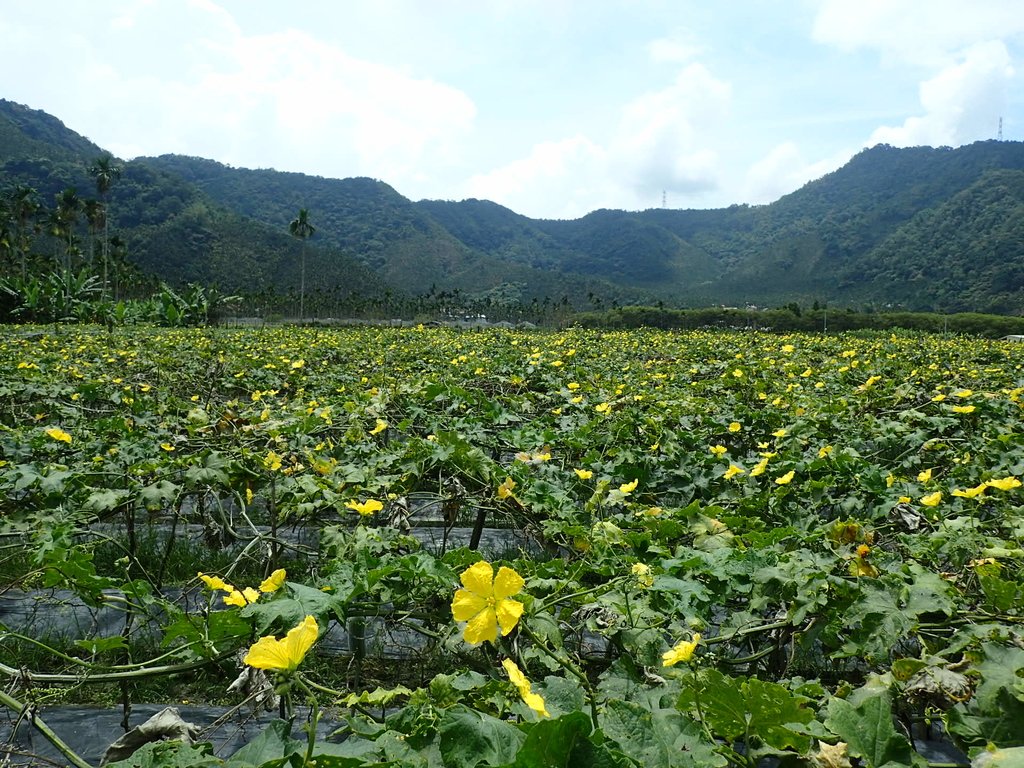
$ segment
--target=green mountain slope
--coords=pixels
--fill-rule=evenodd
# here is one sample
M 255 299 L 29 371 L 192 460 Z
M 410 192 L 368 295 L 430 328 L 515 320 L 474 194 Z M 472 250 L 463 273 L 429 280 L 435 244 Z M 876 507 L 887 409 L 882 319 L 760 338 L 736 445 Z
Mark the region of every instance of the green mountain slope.
M 573 221 L 534 220 L 486 200 L 412 202 L 384 182 L 365 178 L 333 179 L 269 170 L 240 169 L 199 158 L 167 155 L 130 161 L 109 196 L 112 223 L 128 242 L 130 259 L 165 280 L 213 282 L 228 290 L 288 290 L 297 287 L 298 246 L 286 230 L 299 208 L 307 208 L 318 233 L 310 242 L 310 290 L 394 291 L 411 294 L 454 292 L 501 301 L 567 301 L 579 307 L 613 303 L 662 301 L 679 306 L 808 303 L 1024 313 L 1024 207 L 1021 193 L 1024 170 L 1024 143 L 987 141 L 955 149 L 874 147 L 858 153 L 847 165 L 768 205 L 705 210 L 596 211 Z M 94 188 L 85 168 L 102 150 L 44 113 L 0 100 L 0 190 L 21 183 L 35 187 L 46 204 L 70 185 L 85 197 Z

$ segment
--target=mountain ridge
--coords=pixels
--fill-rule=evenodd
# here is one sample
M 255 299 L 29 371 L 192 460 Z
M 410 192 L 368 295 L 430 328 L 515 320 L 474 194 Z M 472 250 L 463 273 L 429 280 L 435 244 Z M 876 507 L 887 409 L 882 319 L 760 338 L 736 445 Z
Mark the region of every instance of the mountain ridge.
M 1019 314 L 1024 310 L 1024 282 L 1017 264 L 1024 261 L 1024 210 L 1018 190 L 1024 189 L 1024 143 L 988 141 L 952 148 L 874 146 L 857 153 L 846 165 L 768 204 L 710 209 L 595 210 L 577 219 L 532 219 L 488 200 L 409 200 L 383 181 L 361 177 L 338 179 L 265 169 L 233 168 L 214 160 L 173 154 L 123 161 L 125 174 L 110 192 L 111 223 L 126 233 L 135 261 L 164 279 L 212 281 L 228 289 L 295 290 L 298 243 L 287 237 L 287 225 L 298 209 L 306 207 L 318 232 L 311 242 L 313 290 L 395 292 L 410 295 L 445 293 L 505 302 L 551 301 L 582 308 L 639 302 L 686 306 L 806 303 Z M 0 188 L 29 183 L 51 197 L 66 186 L 91 186 L 85 167 L 102 150 L 48 114 L 0 99 Z

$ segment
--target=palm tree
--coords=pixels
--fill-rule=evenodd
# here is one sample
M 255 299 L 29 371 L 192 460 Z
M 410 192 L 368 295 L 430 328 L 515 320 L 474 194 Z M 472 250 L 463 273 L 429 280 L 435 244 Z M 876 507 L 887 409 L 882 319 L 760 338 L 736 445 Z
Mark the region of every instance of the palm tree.
M 17 227 L 15 239 L 18 252 L 20 256 L 21 277 L 24 281 L 26 275 L 27 254 L 29 249 L 29 224 L 33 222 L 40 208 L 37 192 L 34 188 L 24 185 L 17 185 L 11 193 L 11 212 Z
M 290 222 L 289 227 L 290 234 L 301 241 L 300 296 L 300 308 L 299 319 L 301 323 L 304 318 L 305 269 L 306 245 L 306 240 L 314 234 L 316 230 L 309 220 L 308 209 L 302 208 L 298 213 L 296 218 Z
M 103 245 L 102 249 L 103 271 L 102 298 L 106 296 L 108 277 L 109 245 L 109 219 L 106 215 L 109 191 L 115 181 L 120 179 L 122 171 L 121 167 L 113 164 L 113 156 L 108 153 L 104 153 L 90 166 L 89 171 L 95 182 L 97 191 L 102 201 L 104 210 L 103 223 Z
M 69 187 L 56 196 L 57 207 L 56 212 L 56 218 L 60 225 L 61 234 L 67 238 L 64 267 L 66 272 L 70 272 L 72 255 L 74 248 L 74 229 L 84 205 L 75 188 Z
M 94 199 L 85 199 L 83 208 L 89 232 L 88 255 L 88 263 L 91 274 L 93 268 L 95 252 L 95 243 L 97 234 L 100 229 L 105 227 L 106 221 L 106 210 L 103 203 Z

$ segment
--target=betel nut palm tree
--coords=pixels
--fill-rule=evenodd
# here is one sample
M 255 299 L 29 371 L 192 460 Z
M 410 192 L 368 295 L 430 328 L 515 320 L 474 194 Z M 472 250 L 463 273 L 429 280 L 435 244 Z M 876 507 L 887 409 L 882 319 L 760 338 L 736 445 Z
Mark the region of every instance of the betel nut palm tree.
M 301 323 L 304 319 L 305 265 L 306 257 L 306 241 L 315 233 L 316 229 L 309 220 L 309 213 L 307 209 L 301 207 L 296 217 L 289 223 L 289 231 L 291 235 L 301 241 L 300 270 L 300 306 L 299 319 Z

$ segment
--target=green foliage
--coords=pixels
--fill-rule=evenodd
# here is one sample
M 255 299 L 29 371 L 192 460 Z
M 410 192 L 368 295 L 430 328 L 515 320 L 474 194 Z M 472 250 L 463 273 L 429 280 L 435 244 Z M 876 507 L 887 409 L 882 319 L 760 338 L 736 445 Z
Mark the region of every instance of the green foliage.
M 1024 144 L 988 141 L 955 149 L 873 147 L 862 151 L 844 167 L 771 204 L 711 210 L 596 211 L 574 221 L 532 220 L 485 200 L 411 202 L 383 182 L 364 178 L 337 180 L 276 171 L 232 168 L 210 160 L 168 155 L 125 162 L 120 178 L 101 194 L 105 216 L 127 245 L 128 263 L 172 285 L 195 283 L 252 294 L 252 310 L 268 311 L 266 293 L 294 294 L 318 316 L 337 311 L 386 317 L 414 311 L 411 295 L 460 293 L 454 308 L 501 315 L 503 288 L 514 284 L 524 310 L 540 317 L 543 301 L 579 309 L 605 309 L 625 304 L 665 302 L 673 306 L 827 304 L 883 310 L 1017 314 L 1024 298 L 1024 276 L 1018 263 L 1024 239 Z M 0 183 L 33 187 L 44 201 L 66 190 L 93 188 L 100 150 L 47 115 L 0 100 Z M 302 286 L 302 247 L 285 234 L 298 209 L 316 210 L 317 247 L 309 249 L 310 285 Z M 55 248 L 79 253 L 87 226 L 81 221 L 54 234 L 43 233 L 32 257 L 38 261 Z M 10 267 L 24 251 L 17 241 L 25 229 L 6 224 Z M 91 246 L 81 260 L 91 264 Z M 377 308 L 359 302 L 378 299 Z

